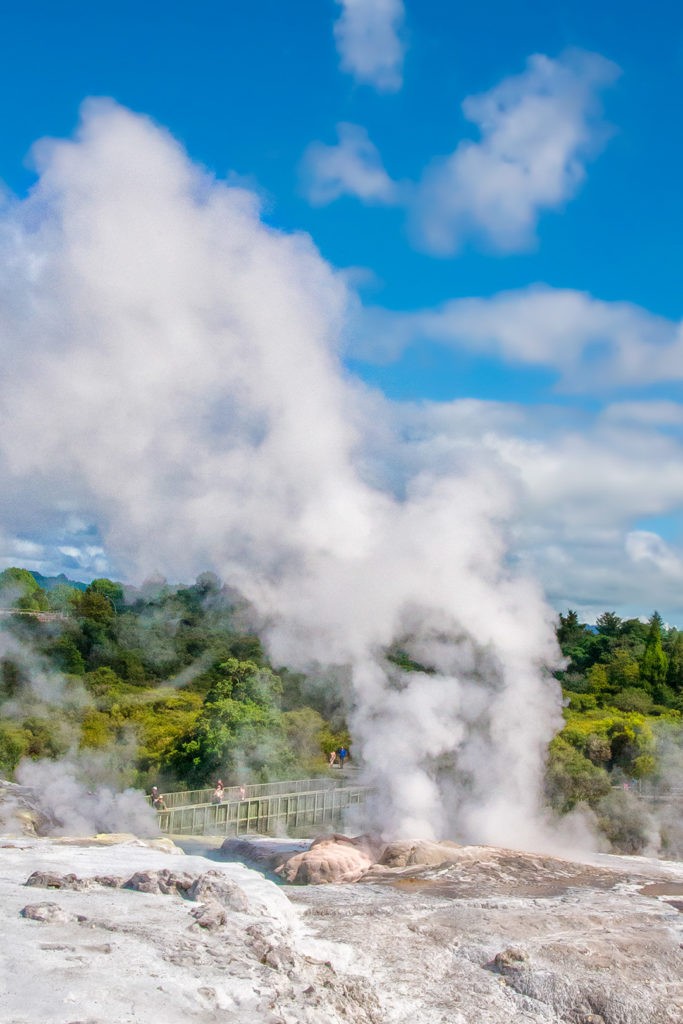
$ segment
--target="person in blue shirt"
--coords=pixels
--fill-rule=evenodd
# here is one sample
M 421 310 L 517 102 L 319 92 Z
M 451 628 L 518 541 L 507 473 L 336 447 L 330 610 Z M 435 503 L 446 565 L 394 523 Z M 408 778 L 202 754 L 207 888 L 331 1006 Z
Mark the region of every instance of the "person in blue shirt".
M 343 746 L 339 749 L 338 753 L 340 764 L 340 766 L 343 770 L 345 761 L 348 756 L 348 750 Z

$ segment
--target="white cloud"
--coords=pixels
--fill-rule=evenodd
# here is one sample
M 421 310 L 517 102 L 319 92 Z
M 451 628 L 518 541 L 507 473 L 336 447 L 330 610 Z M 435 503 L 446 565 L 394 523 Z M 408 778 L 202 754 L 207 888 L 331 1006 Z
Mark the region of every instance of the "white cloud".
M 354 354 L 369 360 L 386 361 L 394 359 L 411 344 L 427 339 L 458 349 L 463 349 L 482 355 L 493 355 L 510 364 L 546 367 L 557 372 L 563 389 L 588 392 L 621 387 L 642 386 L 683 377 L 683 331 L 680 325 L 626 302 L 604 302 L 586 293 L 537 285 L 521 290 L 501 293 L 490 298 L 468 298 L 449 301 L 436 309 L 405 313 L 388 312 L 377 309 L 368 311 L 360 328 Z
M 109 566 L 105 551 L 99 546 L 87 545 L 82 548 L 68 545 L 58 547 L 60 554 L 68 558 L 68 563 L 78 573 L 84 570 L 97 574 L 104 574 L 109 571 Z
M 672 577 L 679 585 L 683 580 L 683 558 L 678 554 L 656 533 L 640 530 L 629 533 L 626 540 L 626 551 L 631 560 L 638 565 L 644 563 L 650 563 L 665 576 Z
M 347 123 L 341 123 L 337 126 L 339 145 L 327 146 L 319 142 L 312 143 L 305 152 L 301 168 L 303 187 L 309 201 L 314 205 L 325 205 L 344 195 L 352 195 L 365 202 L 392 205 L 401 201 L 401 187 L 390 178 L 383 166 L 380 154 L 363 127 Z
M 397 91 L 402 86 L 402 75 L 405 46 L 401 33 L 405 14 L 403 0 L 336 0 L 343 10 L 334 26 L 334 34 L 341 61 L 341 68 L 352 75 L 358 82 L 370 84 L 380 91 L 388 92 Z
M 430 252 L 446 255 L 457 251 L 471 235 L 502 251 L 517 251 L 533 245 L 537 220 L 543 210 L 560 208 L 577 190 L 585 176 L 585 161 L 601 147 L 606 135 L 597 99 L 599 90 L 613 82 L 619 72 L 616 66 L 601 56 L 573 49 L 555 60 L 543 55 L 531 56 L 523 73 L 506 79 L 489 92 L 467 98 L 462 105 L 466 117 L 480 128 L 481 142 L 462 141 L 451 155 L 434 161 L 422 178 L 413 212 L 413 228 L 421 244 Z
M 683 406 L 673 401 L 659 400 L 641 401 L 633 401 L 615 402 L 606 408 L 603 414 L 603 420 L 608 421 L 674 428 L 683 427 Z
M 456 253 L 470 240 L 503 252 L 523 251 L 534 245 L 537 222 L 543 211 L 561 209 L 577 192 L 585 177 L 587 161 L 599 152 L 611 131 L 601 117 L 599 92 L 615 80 L 620 70 L 603 56 L 573 49 L 555 59 L 539 54 L 529 57 L 525 71 L 502 81 L 489 92 L 468 97 L 463 103 L 464 114 L 480 129 L 481 141 L 462 140 L 450 155 L 433 160 L 417 184 L 393 181 L 385 170 L 379 152 L 361 126 L 339 125 L 340 145 L 333 147 L 314 142 L 305 154 L 304 169 L 309 200 L 320 206 L 348 193 L 364 202 L 402 204 L 407 210 L 411 233 L 420 249 L 442 256 Z
M 578 608 L 590 622 L 601 612 L 612 608 L 626 615 L 648 614 L 657 607 L 672 621 L 683 626 L 683 599 L 677 567 L 683 563 L 681 544 L 668 543 L 637 524 L 663 517 L 675 522 L 683 511 L 683 434 L 671 431 L 668 404 L 640 401 L 629 417 L 628 402 L 608 407 L 601 413 L 580 413 L 564 408 L 534 407 L 469 399 L 446 403 L 394 404 L 373 395 L 374 411 L 367 416 L 366 447 L 375 452 L 373 464 L 392 464 L 392 486 L 401 491 L 416 473 L 441 478 L 481 462 L 495 467 L 514 495 L 515 514 L 509 525 L 510 552 L 517 563 L 540 581 L 557 609 Z

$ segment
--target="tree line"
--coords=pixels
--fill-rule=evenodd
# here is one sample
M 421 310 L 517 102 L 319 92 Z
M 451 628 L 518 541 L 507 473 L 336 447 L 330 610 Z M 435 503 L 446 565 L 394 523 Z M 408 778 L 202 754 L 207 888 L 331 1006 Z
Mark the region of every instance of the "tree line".
M 0 659 L 0 772 L 10 776 L 23 756 L 55 758 L 77 750 L 82 754 L 119 751 L 119 763 L 111 766 L 123 783 L 149 787 L 153 781 L 168 789 L 175 785 L 200 786 L 214 782 L 217 775 L 229 781 L 264 781 L 323 771 L 329 752 L 351 741 L 340 708 L 331 697 L 307 687 L 303 676 L 270 666 L 258 636 L 244 625 L 249 610 L 239 596 L 210 573 L 203 574 L 190 586 L 174 586 L 155 580 L 136 590 L 106 578 L 94 579 L 86 588 L 68 581 L 42 588 L 28 570 L 13 567 L 0 573 L 0 608 L 17 613 L 4 618 L 5 652 Z
M 559 615 L 556 635 L 566 661 L 562 670 L 556 673 L 563 690 L 565 726 L 550 743 L 546 782 L 548 799 L 560 813 L 585 805 L 594 811 L 604 831 L 617 847 L 631 853 L 644 849 L 649 825 L 641 810 L 626 796 L 634 791 L 658 796 L 665 804 L 672 790 L 683 785 L 683 730 L 680 723 L 683 710 L 683 635 L 676 627 L 667 627 L 656 610 L 647 621 L 620 618 L 613 610 L 598 615 L 594 626 L 580 621 L 577 611 L 571 610 Z M 682 838 L 663 828 L 662 845 L 677 852 Z
M 285 778 L 324 771 L 329 751 L 351 744 L 343 710 L 334 688 L 316 688 L 304 676 L 270 664 L 257 634 L 249 628 L 250 610 L 242 598 L 210 573 L 201 574 L 193 584 L 173 586 L 160 579 L 134 589 L 103 577 L 86 586 L 63 579 L 38 579 L 25 569 L 12 568 L 0 573 L 0 605 L 5 639 L 0 664 L 0 772 L 10 776 L 22 758 L 58 757 L 77 750 L 82 755 L 107 756 L 119 783 L 166 788 L 212 784 L 219 775 L 227 784 Z M 592 624 L 583 623 L 571 609 L 557 618 L 557 637 L 565 665 L 553 674 L 562 687 L 564 726 L 549 745 L 545 782 L 545 798 L 561 814 L 582 806 L 590 808 L 614 843 L 628 850 L 642 844 L 645 825 L 634 833 L 635 809 L 614 808 L 627 797 L 615 795 L 615 787 L 668 787 L 671 777 L 667 751 L 683 750 L 681 720 L 683 709 L 683 633 L 666 627 L 657 611 L 645 622 L 606 611 Z M 386 657 L 404 671 L 431 671 L 392 650 Z

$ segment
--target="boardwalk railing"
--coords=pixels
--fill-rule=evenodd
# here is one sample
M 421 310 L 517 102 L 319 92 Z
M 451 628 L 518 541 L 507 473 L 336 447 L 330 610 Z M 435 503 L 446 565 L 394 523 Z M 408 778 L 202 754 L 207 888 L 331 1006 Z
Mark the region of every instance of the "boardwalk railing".
M 244 794 L 242 798 L 240 786 L 225 787 L 222 801 L 226 803 L 236 800 L 295 793 L 334 788 L 345 782 L 341 772 L 338 777 L 323 777 L 319 778 L 246 785 L 244 787 Z M 210 803 L 215 790 L 213 787 L 196 790 L 178 791 L 169 793 L 163 792 L 163 800 L 169 810 L 175 808 Z
M 615 791 L 622 790 L 628 791 L 646 803 L 657 804 L 667 804 L 680 805 L 683 809 L 683 786 L 675 784 L 667 785 L 646 780 L 629 780 L 628 783 L 624 782 L 614 783 L 612 787 Z
M 192 806 L 180 806 L 158 812 L 159 827 L 162 832 L 175 835 L 218 835 L 235 836 L 249 832 L 282 834 L 325 824 L 341 824 L 345 810 L 351 806 L 364 803 L 368 790 L 360 786 L 341 787 L 333 782 L 329 786 L 301 791 L 292 791 L 228 801 L 219 804 L 203 803 Z M 307 780 L 310 788 L 312 780 Z

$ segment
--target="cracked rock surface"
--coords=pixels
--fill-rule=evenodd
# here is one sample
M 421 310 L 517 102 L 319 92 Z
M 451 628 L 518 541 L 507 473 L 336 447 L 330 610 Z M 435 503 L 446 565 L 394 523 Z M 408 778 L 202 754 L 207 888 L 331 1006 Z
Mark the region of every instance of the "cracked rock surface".
M 385 1020 L 394 1024 L 676 1024 L 683 1024 L 683 918 L 675 897 L 683 892 L 683 864 L 660 863 L 639 858 L 601 858 L 597 866 L 506 850 L 445 844 L 441 858 L 432 844 L 422 852 L 428 863 L 420 863 L 418 844 L 395 844 L 358 884 L 291 888 L 289 894 L 317 935 L 350 945 L 356 954 L 348 969 L 374 979 Z
M 4 933 L 0 956 L 0 1000 L 2 1024 L 72 1024 L 75 1020 L 96 1024 L 173 1024 L 230 1020 L 236 1024 L 339 1024 L 343 1021 L 379 1024 L 383 1019 L 371 985 L 365 978 L 348 977 L 331 966 L 327 947 L 308 940 L 283 890 L 242 865 L 217 863 L 201 857 L 169 857 L 168 853 L 128 842 L 112 846 L 56 844 L 48 840 L 28 839 L 0 842 L 0 897 L 3 907 Z
M 603 858 L 597 866 L 491 848 L 411 843 L 393 844 L 355 884 L 278 886 L 243 865 L 200 856 L 181 856 L 125 837 L 115 844 L 26 838 L 0 841 L 0 896 L 3 908 L 3 942 L 0 948 L 0 1002 L 2 1024 L 166 1024 L 224 1022 L 235 1024 L 564 1024 L 683 1024 L 683 864 L 664 864 L 637 858 Z

